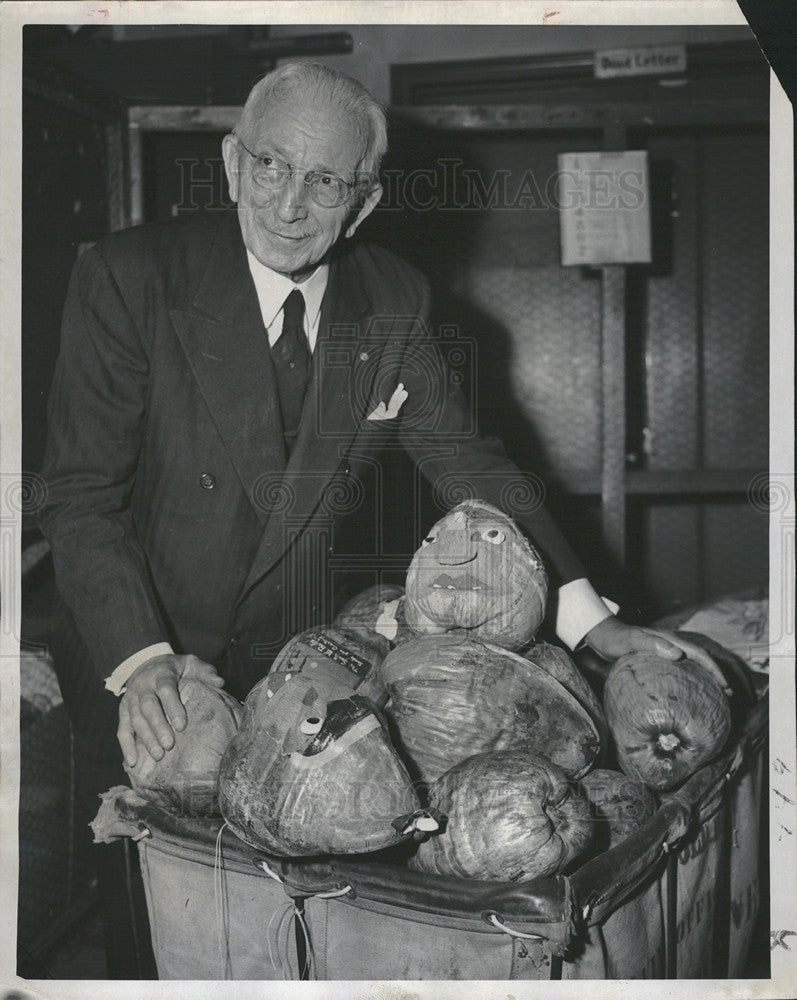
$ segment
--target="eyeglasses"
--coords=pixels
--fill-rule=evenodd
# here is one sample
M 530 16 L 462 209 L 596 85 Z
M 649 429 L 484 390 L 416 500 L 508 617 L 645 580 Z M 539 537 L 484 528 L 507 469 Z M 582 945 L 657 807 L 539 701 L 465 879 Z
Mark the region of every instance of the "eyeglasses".
M 305 171 L 304 182 L 314 202 L 321 207 L 328 208 L 338 207 L 349 201 L 363 184 L 365 177 L 360 177 L 354 182 L 347 182 L 331 173 L 312 171 Z M 241 146 L 255 161 L 252 172 L 252 181 L 260 188 L 266 190 L 277 190 L 283 187 L 294 174 L 297 169 L 268 153 L 257 154 L 253 152 L 236 136 Z

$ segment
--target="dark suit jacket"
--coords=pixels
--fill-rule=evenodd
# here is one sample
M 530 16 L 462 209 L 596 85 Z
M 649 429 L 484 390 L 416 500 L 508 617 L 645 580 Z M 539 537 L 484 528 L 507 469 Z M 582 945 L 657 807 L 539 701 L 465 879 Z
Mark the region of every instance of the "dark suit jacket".
M 465 489 L 514 513 L 547 559 L 555 585 L 584 574 L 569 547 L 541 506 L 521 515 L 511 508 L 512 489 L 522 488 L 519 473 L 498 443 L 478 437 L 463 397 L 428 330 L 429 294 L 425 279 L 406 263 L 380 248 L 346 244 L 334 251 L 299 437 L 289 460 L 286 454 L 269 347 L 235 215 L 219 221 L 144 226 L 117 233 L 83 254 L 75 265 L 64 313 L 61 349 L 50 399 L 48 447 L 44 471 L 48 492 L 40 523 L 51 543 L 59 588 L 87 648 L 98 681 L 137 650 L 163 640 L 221 666 L 239 636 L 257 634 L 272 653 L 286 640 L 288 631 L 321 623 L 332 613 L 326 567 L 336 523 L 359 503 L 363 474 L 384 448 L 401 444 L 450 506 Z M 400 381 L 410 394 L 397 419 L 382 422 L 367 419 L 380 400 L 387 402 Z

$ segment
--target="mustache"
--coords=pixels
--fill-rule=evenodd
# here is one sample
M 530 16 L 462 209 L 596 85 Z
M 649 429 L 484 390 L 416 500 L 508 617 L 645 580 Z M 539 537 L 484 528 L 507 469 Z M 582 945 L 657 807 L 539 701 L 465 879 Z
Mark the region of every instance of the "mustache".
M 319 235 L 317 231 L 301 232 L 281 232 L 269 227 L 263 227 L 271 234 L 282 238 L 299 240 L 300 239 L 310 238 Z

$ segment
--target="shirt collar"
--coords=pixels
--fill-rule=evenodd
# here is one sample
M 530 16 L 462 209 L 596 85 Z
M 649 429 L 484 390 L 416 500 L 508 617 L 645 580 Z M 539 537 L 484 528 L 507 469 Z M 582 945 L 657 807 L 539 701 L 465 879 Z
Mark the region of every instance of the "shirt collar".
M 308 279 L 300 283 L 295 283 L 289 278 L 270 269 L 264 265 L 247 249 L 248 263 L 256 288 L 264 323 L 267 328 L 271 326 L 282 307 L 286 297 L 293 289 L 298 288 L 304 297 L 306 319 L 310 329 L 316 325 L 328 279 L 329 267 L 327 263 L 320 264 Z

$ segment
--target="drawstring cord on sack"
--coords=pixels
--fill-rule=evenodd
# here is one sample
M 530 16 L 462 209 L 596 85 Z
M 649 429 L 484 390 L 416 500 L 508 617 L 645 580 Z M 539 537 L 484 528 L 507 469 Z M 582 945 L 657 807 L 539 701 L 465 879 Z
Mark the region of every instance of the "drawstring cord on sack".
M 222 971 L 222 978 L 226 980 L 231 978 L 228 917 L 226 871 L 223 866 L 222 834 L 227 825 L 226 819 L 219 829 L 216 839 L 214 858 L 214 904 L 218 933 L 220 966 Z
M 272 870 L 266 861 L 259 857 L 255 862 L 255 866 L 264 873 L 279 883 L 284 884 L 282 878 Z
M 502 922 L 497 913 L 490 913 L 485 915 L 488 922 L 492 924 L 501 931 L 512 937 L 531 940 L 545 940 L 541 935 L 524 933 L 514 929 Z
M 341 897 L 353 892 L 351 885 L 348 884 L 344 887 L 339 889 L 313 893 L 311 892 L 305 893 L 309 897 L 324 899 L 336 898 Z M 257 858 L 254 863 L 259 870 L 281 884 L 284 884 L 284 880 L 270 868 L 270 867 L 264 858 Z
M 291 920 L 295 911 L 295 905 L 292 900 L 288 900 L 281 910 L 275 910 L 268 922 L 266 930 L 266 936 L 270 963 L 272 968 L 279 973 L 283 980 L 294 979 L 293 971 L 290 962 L 290 949 L 289 945 L 290 937 Z M 276 917 L 279 917 L 273 936 L 273 948 L 272 943 L 271 927 Z M 284 942 L 280 940 L 284 937 Z M 296 977 L 298 979 L 298 969 Z
M 297 939 L 300 931 L 304 942 L 305 961 L 303 968 L 297 968 L 296 978 L 300 980 L 314 978 L 315 962 L 315 955 L 311 936 L 303 913 L 296 902 L 292 901 L 287 904 L 286 911 L 282 914 L 276 936 L 278 937 L 287 910 L 292 908 L 292 915 L 294 916 Z M 255 867 L 281 885 L 285 884 L 283 879 L 270 866 L 264 858 L 259 857 L 254 860 Z M 342 889 L 322 893 L 308 894 L 318 898 L 336 898 L 351 892 L 351 886 L 348 885 Z M 269 938 L 269 958 L 273 968 L 277 969 Z M 284 974 L 282 961 L 280 963 L 280 972 Z M 269 930 L 275 916 L 273 914 L 269 924 Z M 286 944 L 286 955 L 290 954 Z
M 219 953 L 223 980 L 231 979 L 231 967 L 229 937 L 229 914 L 227 892 L 226 870 L 223 865 L 222 834 L 228 824 L 225 820 L 217 834 L 214 858 L 214 899 L 219 939 Z M 294 979 L 290 963 L 289 937 L 290 933 L 290 919 L 295 911 L 295 905 L 292 900 L 288 900 L 283 908 L 273 912 L 266 928 L 266 939 L 271 967 L 285 979 Z M 260 870 L 279 883 L 284 882 L 268 865 L 263 859 L 258 859 L 257 866 Z M 279 918 L 272 938 L 271 929 L 276 917 Z
M 351 885 L 347 884 L 344 888 L 336 890 L 332 890 L 325 892 L 320 892 L 312 894 L 315 898 L 324 899 L 332 899 L 341 897 L 353 892 Z
M 316 962 L 313 943 L 305 917 L 295 900 L 290 900 L 281 914 L 274 935 L 278 964 L 275 958 L 270 931 L 278 911 L 273 914 L 267 927 L 267 941 L 271 966 L 285 978 L 286 967 L 289 974 L 288 978 L 300 980 L 308 980 L 315 977 Z M 285 920 L 292 915 L 294 919 L 294 926 L 298 956 L 299 952 L 299 933 L 303 938 L 305 959 L 303 967 L 297 966 L 295 978 L 290 963 L 290 949 L 286 940 L 284 952 L 280 953 L 280 935 L 286 925 Z M 329 899 L 340 898 L 353 893 L 352 885 L 348 884 L 341 888 L 320 892 L 306 892 L 306 898 Z M 272 869 L 266 859 L 259 857 L 254 859 L 254 866 L 264 874 L 280 884 L 285 885 L 283 878 Z

